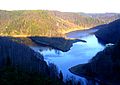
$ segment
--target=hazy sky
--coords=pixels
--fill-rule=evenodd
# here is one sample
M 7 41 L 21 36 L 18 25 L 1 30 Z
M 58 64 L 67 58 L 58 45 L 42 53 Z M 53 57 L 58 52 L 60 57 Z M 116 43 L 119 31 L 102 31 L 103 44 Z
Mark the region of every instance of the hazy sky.
M 9 10 L 21 10 L 36 9 L 54 10 L 62 11 L 71 12 L 82 12 L 93 13 L 114 12 L 120 13 L 120 0 L 0 0 L 0 9 Z

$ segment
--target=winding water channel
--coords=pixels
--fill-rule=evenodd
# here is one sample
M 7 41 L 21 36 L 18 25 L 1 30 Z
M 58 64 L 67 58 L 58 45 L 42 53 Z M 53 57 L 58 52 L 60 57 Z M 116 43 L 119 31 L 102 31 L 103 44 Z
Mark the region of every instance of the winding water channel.
M 62 71 L 64 78 L 65 79 L 69 77 L 73 77 L 77 80 L 82 80 L 82 85 L 86 85 L 86 79 L 82 77 L 80 77 L 71 73 L 70 72 L 68 69 L 73 66 L 80 64 L 87 63 L 92 57 L 96 55 L 96 53 L 104 49 L 104 45 L 103 47 L 102 45 L 98 43 L 97 39 L 94 34 L 85 34 L 85 32 L 77 31 L 67 34 L 67 37 L 70 38 L 79 38 L 87 41 L 87 43 L 81 42 L 74 43 L 70 50 L 67 52 L 63 52 L 58 50 L 47 48 L 49 47 L 32 47 L 35 51 L 40 52 L 44 57 L 45 61 L 52 63 L 54 63 L 58 68 L 58 69 Z

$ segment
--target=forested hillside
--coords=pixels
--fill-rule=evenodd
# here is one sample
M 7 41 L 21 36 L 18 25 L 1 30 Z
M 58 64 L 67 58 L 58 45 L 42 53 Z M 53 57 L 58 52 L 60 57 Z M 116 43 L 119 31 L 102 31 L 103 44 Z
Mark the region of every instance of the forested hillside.
M 104 23 L 104 22 L 101 21 L 101 20 L 90 17 L 89 16 L 81 15 L 78 13 L 66 12 L 52 11 L 53 14 L 58 17 L 73 23 L 79 26 L 86 28 L 91 27 Z
M 96 32 L 95 33 L 96 38 L 97 37 L 99 41 L 101 41 L 106 44 L 107 43 L 114 43 L 114 44 L 118 41 L 120 40 L 120 19 L 116 20 L 108 24 L 106 24 L 102 26 L 99 26 L 102 28 Z
M 79 14 L 79 13 L 62 12 L 56 11 L 38 10 L 27 10 L 11 11 L 7 11 L 1 10 L 0 13 L 0 35 L 10 35 L 14 36 L 18 35 L 23 36 L 33 36 L 37 35 L 42 36 L 62 36 L 67 32 L 77 30 L 83 30 L 85 28 L 89 28 L 98 25 L 103 24 L 104 22 L 98 19 L 92 18 L 88 16 L 84 16 Z

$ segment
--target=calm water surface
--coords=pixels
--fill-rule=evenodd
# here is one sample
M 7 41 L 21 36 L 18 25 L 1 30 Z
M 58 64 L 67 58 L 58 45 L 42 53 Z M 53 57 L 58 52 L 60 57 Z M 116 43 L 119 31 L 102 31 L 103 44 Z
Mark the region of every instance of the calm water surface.
M 97 38 L 96 39 L 95 35 L 91 35 L 83 36 L 82 37 L 78 34 L 82 32 L 76 32 L 71 34 L 67 34 L 67 37 L 72 38 L 79 38 L 87 41 L 87 43 L 81 42 L 74 43 L 70 50 L 67 52 L 63 52 L 58 50 L 52 49 L 45 47 L 32 47 L 32 49 L 34 49 L 36 51 L 41 53 L 44 57 L 45 61 L 52 63 L 55 63 L 53 64 L 57 65 L 58 69 L 61 70 L 62 70 L 64 76 L 64 80 L 65 79 L 72 76 L 73 78 L 74 76 L 76 80 L 80 80 L 79 79 L 83 81 L 83 83 L 82 81 L 83 85 L 87 85 L 85 84 L 86 82 L 85 78 L 81 77 L 78 76 L 71 73 L 70 73 L 68 69 L 73 66 L 80 64 L 87 63 L 92 57 L 96 55 L 96 53 L 104 49 L 104 45 L 103 47 L 102 45 L 98 43 Z

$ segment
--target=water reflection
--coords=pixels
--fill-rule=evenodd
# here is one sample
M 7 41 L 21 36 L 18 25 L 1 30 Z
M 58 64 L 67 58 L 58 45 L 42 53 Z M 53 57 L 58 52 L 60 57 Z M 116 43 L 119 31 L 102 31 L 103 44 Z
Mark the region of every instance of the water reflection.
M 73 66 L 80 64 L 87 63 L 92 57 L 96 55 L 96 53 L 100 51 L 100 50 L 104 50 L 102 49 L 105 47 L 98 43 L 98 42 L 95 36 L 93 35 L 88 35 L 90 36 L 82 37 L 82 39 L 87 41 L 87 43 L 80 42 L 74 43 L 70 50 L 68 52 L 64 52 L 57 50 L 47 47 L 31 47 L 35 50 L 39 52 L 44 56 L 45 60 L 45 61 L 54 63 L 59 69 L 60 70 L 62 70 L 64 78 L 65 80 L 67 77 L 68 76 L 73 76 L 77 79 L 75 80 L 83 80 L 83 82 L 84 84 L 81 85 L 86 85 L 85 83 L 86 83 L 85 79 L 82 77 L 77 76 L 71 73 L 70 73 L 68 69 Z

